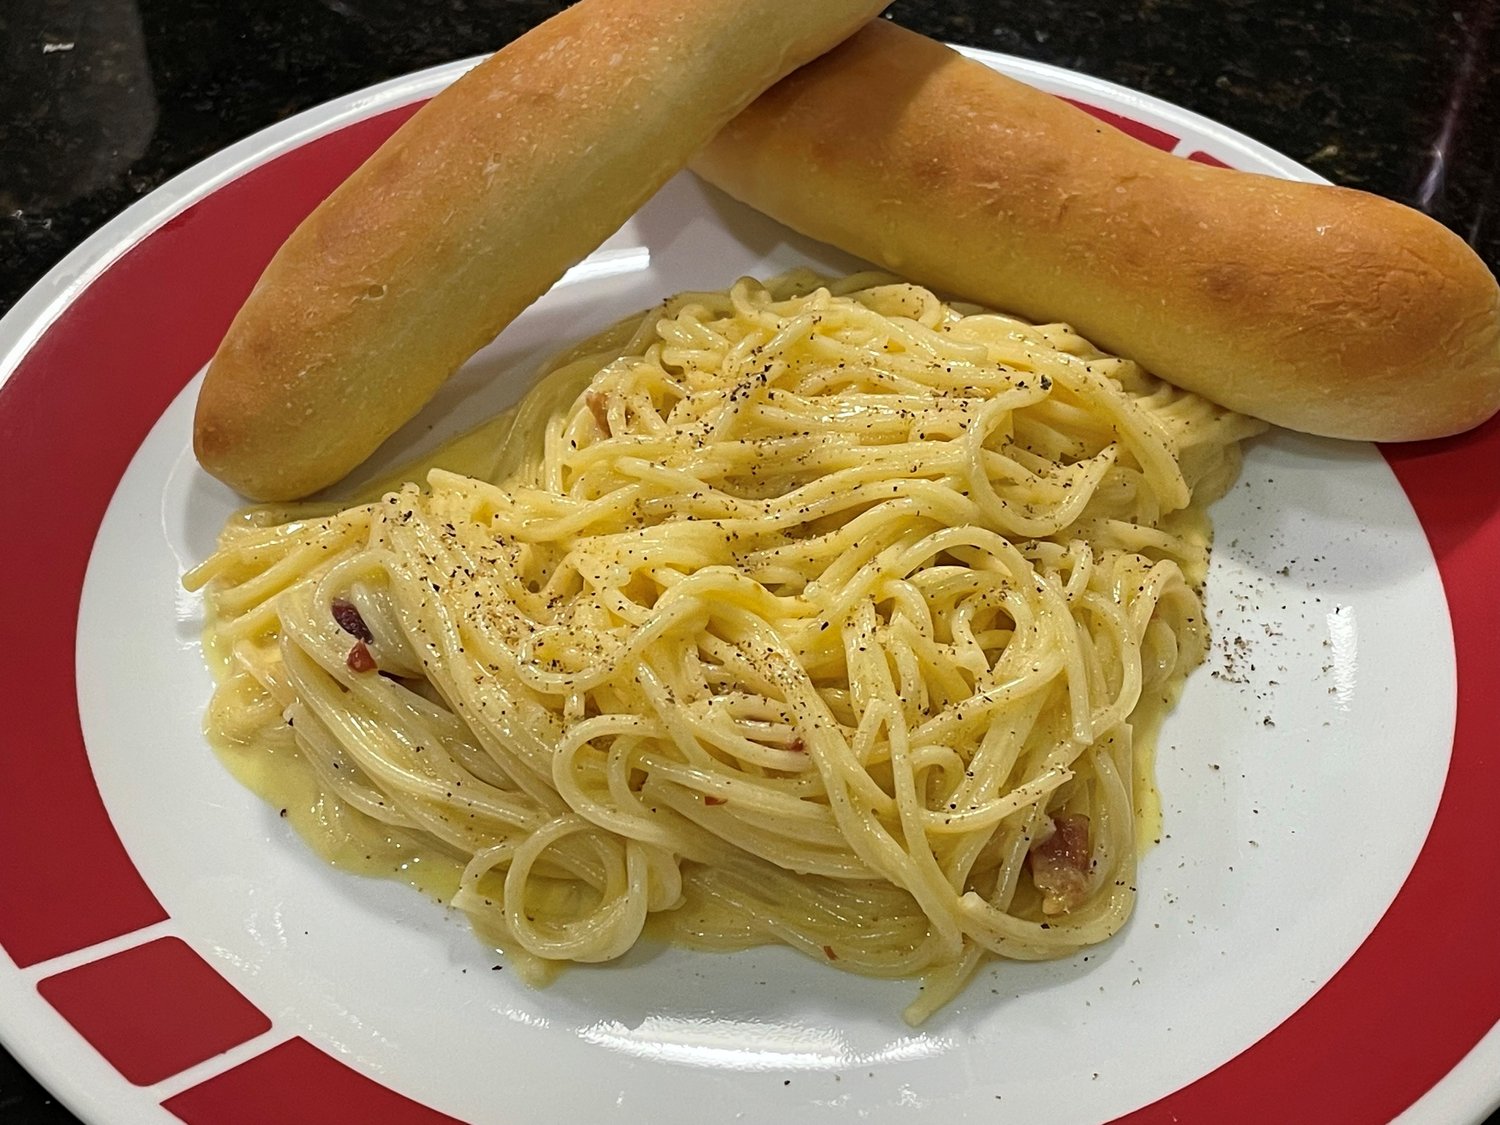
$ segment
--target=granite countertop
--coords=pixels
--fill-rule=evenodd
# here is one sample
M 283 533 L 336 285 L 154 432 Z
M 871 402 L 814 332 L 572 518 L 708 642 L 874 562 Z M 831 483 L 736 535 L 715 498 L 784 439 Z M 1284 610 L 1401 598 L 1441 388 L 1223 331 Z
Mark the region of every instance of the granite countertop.
M 424 67 L 493 50 L 566 5 L 562 0 L 258 0 L 23 0 L 0 5 L 0 314 L 71 250 L 113 215 L 192 164 L 278 120 L 339 95 Z M 1177 103 L 1269 144 L 1333 181 L 1392 197 L 1430 212 L 1473 244 L 1492 270 L 1500 271 L 1500 222 L 1495 221 L 1500 170 L 1500 0 L 1127 0 L 1119 5 L 1090 0 L 894 0 L 889 14 L 903 25 L 939 38 L 1072 68 Z M 44 1125 L 75 1121 L 6 1056 L 0 1053 L 0 1121 Z
M 0 313 L 102 222 L 191 164 L 283 117 L 338 95 L 426 66 L 491 50 L 563 6 L 560 0 L 294 0 L 226 6 L 209 0 L 32 0 L 0 11 Z M 1049 0 L 1023 5 L 1001 0 L 897 0 L 889 11 L 901 24 L 941 38 L 1061 65 L 1173 101 L 1263 141 L 1336 182 L 1396 198 L 1428 210 L 1473 243 L 1494 270 L 1500 261 L 1495 185 L 1500 178 L 1500 30 L 1495 0 L 1456 0 L 1442 5 L 1409 0 L 1143 0 L 1117 5 L 1078 0 Z

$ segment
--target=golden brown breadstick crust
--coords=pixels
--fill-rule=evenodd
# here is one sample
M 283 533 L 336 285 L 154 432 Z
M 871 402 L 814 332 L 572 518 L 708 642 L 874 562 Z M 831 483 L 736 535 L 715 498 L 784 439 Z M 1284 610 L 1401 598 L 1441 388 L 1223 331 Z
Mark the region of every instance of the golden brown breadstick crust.
M 1422 439 L 1458 432 L 1482 422 L 1500 408 L 1500 287 L 1478 256 L 1455 235 L 1415 210 L 1369 194 L 1213 168 L 1161 153 L 1069 106 L 940 45 L 882 20 L 780 83 L 728 126 L 690 165 L 710 182 L 792 227 L 939 289 L 1038 321 L 1066 320 L 1101 347 L 1132 357 L 1162 377 L 1237 410 L 1301 431 L 1366 440 Z
M 211 363 L 196 406 L 195 451 L 207 470 L 250 498 L 272 500 L 300 497 L 340 479 L 411 417 L 462 363 L 614 231 L 728 120 L 777 79 L 837 43 L 877 13 L 888 0 L 582 0 L 491 57 L 427 104 L 298 228 L 266 269 Z

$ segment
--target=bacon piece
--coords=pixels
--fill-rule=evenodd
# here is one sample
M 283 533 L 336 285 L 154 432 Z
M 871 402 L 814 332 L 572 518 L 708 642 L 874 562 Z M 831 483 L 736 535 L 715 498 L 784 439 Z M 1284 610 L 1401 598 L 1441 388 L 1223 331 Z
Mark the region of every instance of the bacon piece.
M 365 622 L 356 606 L 344 599 L 335 599 L 331 604 L 332 616 L 342 630 L 364 642 L 374 642 L 373 634 Z
M 1091 861 L 1090 822 L 1087 816 L 1079 814 L 1066 814 L 1052 819 L 1053 831 L 1030 848 L 1029 859 L 1033 882 L 1043 896 L 1042 911 L 1049 916 L 1065 913 L 1081 904 L 1087 891 Z
M 346 664 L 353 671 L 360 673 L 366 673 L 377 669 L 377 663 L 363 640 L 358 640 L 351 648 L 346 658 Z
M 585 401 L 598 427 L 605 436 L 612 436 L 608 415 L 608 402 L 607 397 L 603 392 L 591 391 L 585 395 Z
M 721 805 L 727 803 L 727 798 L 713 795 L 704 795 L 703 802 L 706 806 Z

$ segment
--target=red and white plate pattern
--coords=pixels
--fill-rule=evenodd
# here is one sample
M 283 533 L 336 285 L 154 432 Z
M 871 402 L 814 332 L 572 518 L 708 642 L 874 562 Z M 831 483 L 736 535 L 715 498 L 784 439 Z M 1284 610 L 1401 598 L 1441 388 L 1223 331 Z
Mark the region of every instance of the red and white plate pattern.
M 615 966 L 574 970 L 545 992 L 528 991 L 474 941 L 462 920 L 404 887 L 334 872 L 314 860 L 273 811 L 228 778 L 199 733 L 210 682 L 198 649 L 199 607 L 177 585 L 237 501 L 195 467 L 188 441 L 197 376 L 263 265 L 296 223 L 416 107 L 472 63 L 427 71 L 304 114 L 221 153 L 152 194 L 86 242 L 0 321 L 0 469 L 12 487 L 5 542 L 11 571 L 0 666 L 11 700 L 0 765 L 0 1039 L 80 1116 L 93 1123 L 464 1122 L 777 1120 L 786 1122 L 1031 1119 L 1067 1122 L 1478 1121 L 1500 1098 L 1500 833 L 1493 831 L 1500 688 L 1491 639 L 1499 635 L 1500 425 L 1440 443 L 1378 449 L 1276 434 L 1253 447 L 1241 483 L 1215 510 L 1219 536 L 1209 598 L 1218 641 L 1163 735 L 1158 767 L 1169 837 L 1143 861 L 1138 914 L 1113 944 L 1065 963 L 989 967 L 955 1006 L 915 1033 L 898 1020 L 909 985 L 849 979 L 777 949 L 722 956 L 642 949 Z M 473 361 L 384 456 L 391 461 L 514 399 L 544 354 L 670 292 L 803 265 L 839 272 L 855 263 L 738 206 L 685 174 Z M 1182 157 L 1303 180 L 1317 177 L 1253 141 L 1157 100 L 1034 63 L 969 52 Z

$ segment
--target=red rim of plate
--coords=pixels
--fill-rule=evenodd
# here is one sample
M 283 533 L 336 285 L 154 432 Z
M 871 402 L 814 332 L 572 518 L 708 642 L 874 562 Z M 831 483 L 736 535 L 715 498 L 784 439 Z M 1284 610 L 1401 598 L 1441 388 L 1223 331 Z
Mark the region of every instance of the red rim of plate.
M 166 918 L 114 831 L 90 770 L 79 723 L 74 668 L 79 596 L 95 534 L 125 467 L 162 412 L 208 359 L 260 271 L 296 223 L 417 108 L 414 103 L 343 124 L 233 178 L 133 244 L 77 293 L 29 346 L 0 390 L 0 476 L 12 482 L 12 591 L 0 653 L 0 681 L 26 687 L 28 705 L 11 709 L 6 752 L 0 753 L 0 856 L 27 856 L 27 863 L 0 863 L 0 945 L 22 969 L 154 926 Z M 1458 670 L 1457 719 L 1449 774 L 1431 830 L 1409 877 L 1374 931 L 1326 985 L 1274 1030 L 1204 1077 L 1118 1120 L 1133 1125 L 1171 1121 L 1390 1120 L 1435 1086 L 1500 1019 L 1500 959 L 1493 956 L 1500 925 L 1500 834 L 1491 830 L 1500 763 L 1493 731 L 1500 725 L 1500 671 L 1489 657 L 1500 628 L 1500 603 L 1491 592 L 1500 552 L 1499 420 L 1461 438 L 1383 449 L 1431 543 L 1451 613 Z M 284 1078 L 305 1091 L 314 1080 L 340 1092 L 327 1120 L 451 1121 L 360 1076 L 301 1040 L 292 1038 L 165 1102 L 165 1108 L 187 1121 L 275 1120 L 274 1092 Z M 57 997 L 71 995 L 65 971 L 39 982 L 39 991 L 124 1074 L 108 1033 L 89 1035 L 89 1011 L 71 1012 Z M 1160 147 L 1172 148 L 1179 139 L 1114 107 L 1097 114 Z M 178 1069 L 226 1048 L 216 1040 L 199 1052 L 176 1045 Z M 244 1001 L 231 987 L 223 1006 L 245 1022 Z M 199 976 L 206 961 L 181 958 Z

